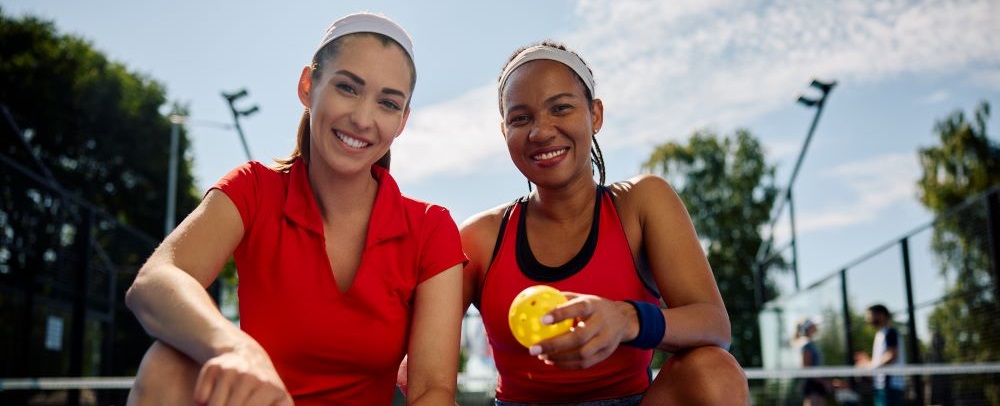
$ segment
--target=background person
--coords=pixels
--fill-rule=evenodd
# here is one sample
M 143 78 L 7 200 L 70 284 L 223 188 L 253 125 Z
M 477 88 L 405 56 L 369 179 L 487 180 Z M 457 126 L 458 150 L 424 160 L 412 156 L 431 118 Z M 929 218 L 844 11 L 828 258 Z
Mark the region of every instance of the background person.
M 905 356 L 901 346 L 901 340 L 897 330 L 892 325 L 892 316 L 888 309 L 882 304 L 876 304 L 869 307 L 866 312 L 866 321 L 877 330 L 876 334 L 873 340 L 872 355 L 861 352 L 855 354 L 855 363 L 856 367 L 873 369 L 888 366 L 903 366 L 905 362 Z M 905 384 L 904 376 L 879 374 L 873 377 L 873 383 L 875 402 L 875 406 L 894 406 L 903 405 Z

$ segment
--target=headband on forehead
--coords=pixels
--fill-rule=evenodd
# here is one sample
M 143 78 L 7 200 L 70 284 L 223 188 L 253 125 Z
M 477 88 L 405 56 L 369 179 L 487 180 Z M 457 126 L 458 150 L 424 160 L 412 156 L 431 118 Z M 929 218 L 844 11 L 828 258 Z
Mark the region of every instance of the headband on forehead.
M 559 62 L 572 69 L 583 81 L 590 93 L 592 97 L 596 97 L 595 90 L 595 84 L 593 76 L 590 71 L 579 56 L 571 52 L 548 46 L 542 45 L 537 45 L 528 48 L 522 51 L 510 62 L 502 73 L 498 89 L 502 93 L 509 76 L 515 69 L 524 64 L 531 61 L 543 59 L 551 60 Z
M 325 46 L 336 39 L 351 34 L 365 32 L 382 34 L 392 39 L 402 47 L 411 59 L 414 59 L 412 40 L 403 28 L 385 16 L 363 12 L 348 15 L 337 20 L 328 27 L 321 42 L 314 53 L 313 58 Z

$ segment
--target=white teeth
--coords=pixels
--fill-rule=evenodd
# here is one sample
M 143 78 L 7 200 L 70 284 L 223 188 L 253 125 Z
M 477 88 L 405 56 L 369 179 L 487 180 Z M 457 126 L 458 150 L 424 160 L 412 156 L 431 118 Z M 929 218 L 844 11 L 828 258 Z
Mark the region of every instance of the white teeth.
M 361 140 L 347 136 L 343 134 L 338 131 L 335 131 L 335 135 L 346 144 L 351 147 L 356 148 L 363 148 L 368 146 L 369 144 Z
M 566 152 L 566 149 L 559 149 L 561 150 L 552 151 L 540 154 L 534 156 L 533 159 L 538 160 L 547 160 L 563 154 Z

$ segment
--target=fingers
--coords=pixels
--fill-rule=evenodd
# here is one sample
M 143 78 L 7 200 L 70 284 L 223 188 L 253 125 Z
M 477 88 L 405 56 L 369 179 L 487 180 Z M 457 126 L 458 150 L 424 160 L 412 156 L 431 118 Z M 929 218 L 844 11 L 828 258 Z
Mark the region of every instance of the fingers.
M 605 359 L 613 353 L 617 346 L 614 340 L 602 334 L 602 330 L 580 322 L 573 331 L 538 343 L 538 356 L 541 361 L 566 369 L 576 369 L 587 368 Z
M 235 375 L 223 373 L 220 366 L 214 365 L 209 365 L 205 368 L 217 372 L 210 374 L 215 377 L 212 391 L 207 404 L 209 406 L 224 406 L 235 403 L 230 402 L 230 392 L 232 388 L 234 379 L 236 379 Z
M 233 403 L 234 405 L 271 406 L 294 406 L 291 397 L 285 392 L 272 387 L 258 387 L 250 393 L 250 395 L 243 403 Z
M 542 324 L 551 324 L 559 322 L 566 319 L 574 319 L 583 320 L 591 316 L 594 311 L 592 302 L 598 298 L 587 295 L 581 295 L 570 292 L 563 292 L 568 301 L 549 312 L 542 320 Z
M 282 399 L 275 403 L 274 404 L 273 406 L 294 406 L 294 403 L 291 397 L 286 393 Z
M 549 324 L 568 319 L 578 320 L 575 326 L 570 332 L 544 340 L 529 349 L 529 353 L 537 356 L 542 362 L 566 369 L 576 369 L 587 368 L 609 357 L 617 348 L 622 339 L 626 321 L 621 316 L 621 310 L 617 308 L 620 303 L 594 296 L 563 292 L 569 301 L 549 312 L 542 320 L 543 324 Z
M 197 404 L 207 404 L 215 388 L 215 381 L 220 370 L 212 365 L 206 365 L 201 368 L 196 381 L 194 395 L 194 399 Z
M 197 404 L 209 406 L 255 406 L 292 405 L 292 399 L 280 382 L 271 382 L 264 377 L 232 366 L 224 367 L 225 361 L 216 362 L 212 360 L 205 364 L 199 373 L 195 386 L 194 399 Z
M 235 378 L 235 383 L 231 387 L 228 399 L 228 404 L 237 405 L 270 405 L 273 401 L 265 403 L 255 403 L 252 401 L 254 394 L 261 391 L 256 389 L 260 388 L 261 381 L 254 376 L 250 375 L 243 375 Z

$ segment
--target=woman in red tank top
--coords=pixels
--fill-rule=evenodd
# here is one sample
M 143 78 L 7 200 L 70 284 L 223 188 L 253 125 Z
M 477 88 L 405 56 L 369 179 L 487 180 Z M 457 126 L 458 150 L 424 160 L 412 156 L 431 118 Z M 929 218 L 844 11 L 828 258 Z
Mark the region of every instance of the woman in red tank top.
M 560 44 L 545 42 L 515 51 L 499 78 L 499 106 L 502 119 L 501 128 L 513 163 L 536 189 L 512 205 L 503 205 L 471 217 L 461 227 L 462 242 L 469 260 L 465 268 L 464 302 L 480 308 L 500 376 L 497 393 L 497 405 L 570 403 L 600 405 L 639 404 L 714 405 L 749 404 L 747 382 L 737 361 L 726 350 L 731 341 L 730 322 L 712 272 L 682 202 L 663 178 L 645 174 L 604 187 L 603 158 L 595 139 L 603 124 L 604 103 L 595 97 L 593 74 L 580 57 Z M 524 349 L 515 342 L 506 323 L 507 309 L 519 289 L 534 284 L 551 285 L 564 291 L 570 300 L 542 318 L 543 325 L 571 318 L 576 323 L 573 330 Z M 674 353 L 654 380 L 648 375 L 650 356 L 653 348 Z M 600 180 L 594 180 L 595 164 Z M 667 308 L 658 305 L 661 296 Z

